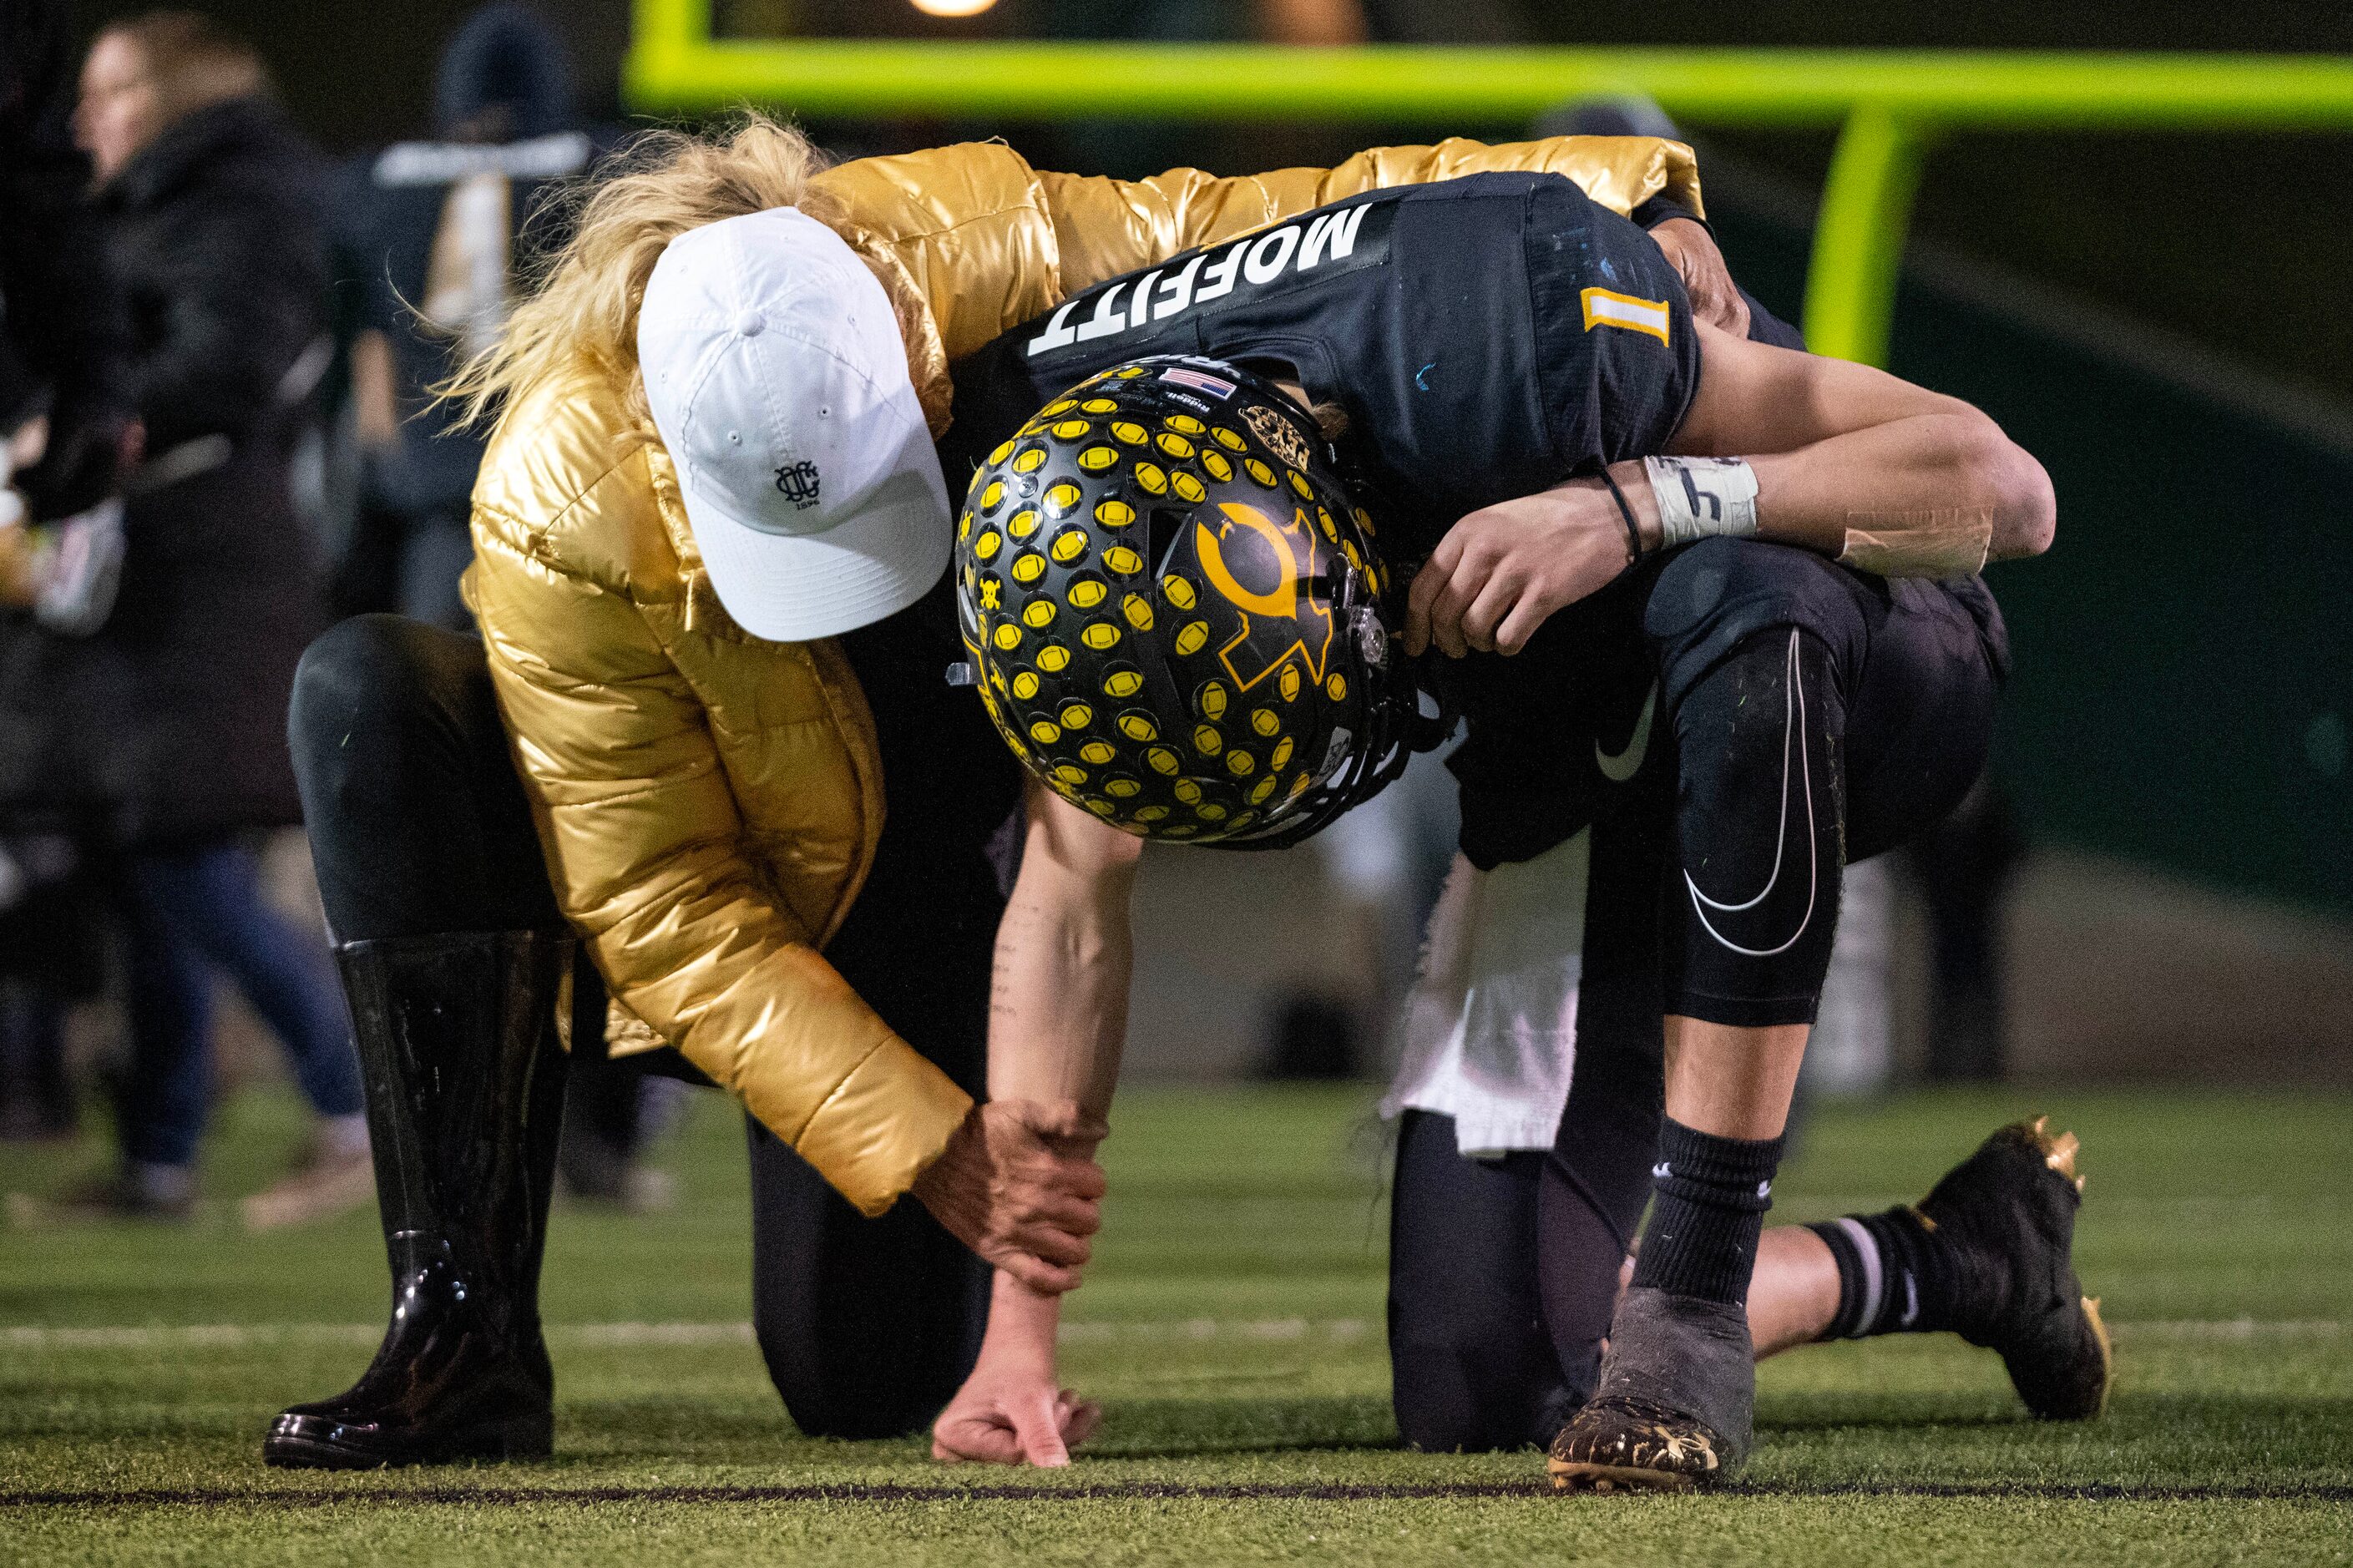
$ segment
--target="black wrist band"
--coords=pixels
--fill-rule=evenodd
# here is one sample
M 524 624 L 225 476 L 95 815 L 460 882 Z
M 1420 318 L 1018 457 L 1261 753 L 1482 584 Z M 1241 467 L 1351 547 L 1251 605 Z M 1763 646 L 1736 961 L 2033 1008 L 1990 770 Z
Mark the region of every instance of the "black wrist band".
M 1645 552 L 1635 515 L 1627 498 L 1605 464 L 1598 471 L 1616 503 L 1625 525 L 1630 545 L 1630 566 L 1640 562 Z

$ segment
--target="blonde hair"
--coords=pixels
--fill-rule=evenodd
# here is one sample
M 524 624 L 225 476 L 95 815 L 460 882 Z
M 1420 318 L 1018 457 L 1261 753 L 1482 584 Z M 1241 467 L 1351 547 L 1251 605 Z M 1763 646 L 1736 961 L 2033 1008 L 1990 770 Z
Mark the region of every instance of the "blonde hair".
M 663 129 L 640 134 L 599 165 L 591 176 L 564 188 L 534 220 L 567 226 L 571 237 L 536 269 L 496 341 L 473 356 L 434 392 L 455 406 L 459 424 L 481 422 L 534 384 L 578 367 L 624 384 L 633 413 L 645 414 L 635 334 L 644 289 L 659 258 L 672 239 L 690 230 L 726 218 L 805 203 L 811 178 L 827 165 L 823 155 L 799 131 L 756 113 L 746 113 L 731 130 L 706 136 Z
M 160 10 L 139 15 L 105 26 L 97 37 L 121 37 L 137 48 L 142 70 L 153 89 L 162 124 L 167 125 L 197 110 L 232 99 L 269 94 L 271 85 L 266 67 L 253 47 L 211 18 L 189 11 Z

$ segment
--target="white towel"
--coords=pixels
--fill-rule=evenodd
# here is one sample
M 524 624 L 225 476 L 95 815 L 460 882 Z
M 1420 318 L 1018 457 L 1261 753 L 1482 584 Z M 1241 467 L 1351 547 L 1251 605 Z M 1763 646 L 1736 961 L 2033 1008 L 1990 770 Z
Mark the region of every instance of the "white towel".
M 1407 1006 L 1402 1062 L 1380 1111 L 1388 1118 L 1416 1108 L 1455 1118 L 1459 1151 L 1464 1158 L 1488 1158 L 1514 1150 L 1550 1150 L 1569 1091 L 1574 1058 L 1590 849 L 1590 828 L 1535 858 L 1482 872 L 1458 855 L 1432 914 L 1419 973 Z

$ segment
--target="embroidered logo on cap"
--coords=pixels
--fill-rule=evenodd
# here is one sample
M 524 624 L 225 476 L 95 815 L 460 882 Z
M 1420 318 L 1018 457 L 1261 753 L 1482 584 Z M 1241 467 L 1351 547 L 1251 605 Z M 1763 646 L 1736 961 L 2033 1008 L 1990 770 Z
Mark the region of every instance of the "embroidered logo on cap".
M 820 493 L 820 475 L 814 461 L 803 460 L 776 469 L 776 488 L 800 510 L 818 503 Z

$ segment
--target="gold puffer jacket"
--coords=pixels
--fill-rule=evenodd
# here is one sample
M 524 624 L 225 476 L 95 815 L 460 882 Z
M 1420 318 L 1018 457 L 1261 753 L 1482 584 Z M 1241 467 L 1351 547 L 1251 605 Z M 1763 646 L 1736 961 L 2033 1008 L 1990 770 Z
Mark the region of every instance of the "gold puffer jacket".
M 826 962 L 821 950 L 857 895 L 882 826 L 882 792 L 869 711 L 848 663 L 831 641 L 784 645 L 754 638 L 731 623 L 708 584 L 681 500 L 671 460 L 621 387 L 583 373 L 522 393 L 501 417 L 475 488 L 467 597 L 482 627 L 496 690 L 562 909 L 584 938 L 616 1001 L 616 1050 L 673 1045 L 868 1214 L 884 1212 L 939 1152 L 970 1106 L 966 1095 L 885 1025 Z M 1636 138 L 1581 138 L 1489 147 L 1463 141 L 1365 153 L 1336 167 L 1220 180 L 1189 169 L 1134 184 L 1039 173 L 1006 146 L 980 143 L 847 163 L 818 176 L 805 205 L 858 248 L 897 302 L 916 384 L 937 433 L 946 420 L 949 363 L 1093 283 L 1363 190 L 1500 169 L 1559 171 L 1620 213 L 1662 191 L 1698 206 L 1693 157 L 1682 144 Z

